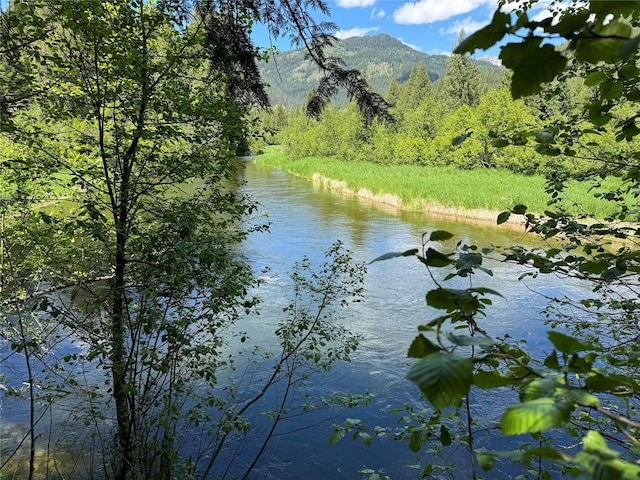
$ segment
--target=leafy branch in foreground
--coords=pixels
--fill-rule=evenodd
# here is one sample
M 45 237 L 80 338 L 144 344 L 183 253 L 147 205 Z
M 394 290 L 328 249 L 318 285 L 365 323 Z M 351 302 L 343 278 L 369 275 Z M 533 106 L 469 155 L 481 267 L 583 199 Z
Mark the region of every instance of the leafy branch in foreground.
M 534 94 L 569 68 L 584 72 L 584 83 L 595 88 L 594 99 L 580 116 L 530 131 L 514 132 L 509 140 L 496 139 L 496 147 L 533 144 L 537 152 L 549 156 L 583 157 L 594 161 L 593 169 L 578 179 L 593 181 L 595 197 L 615 205 L 617 212 L 606 219 L 593 219 L 588 211 L 569 215 L 563 202 L 567 201 L 566 185 L 571 175 L 554 171 L 548 178 L 547 191 L 551 199 L 544 218 L 528 213 L 525 206 L 518 205 L 498 216 L 498 223 L 503 223 L 512 215 L 524 215 L 527 229 L 547 242 L 543 248 L 511 247 L 504 252 L 504 260 L 530 267 L 524 275 L 540 276 L 550 274 L 579 278 L 593 291 L 589 298 L 550 297 L 543 313 L 553 328 L 547 333 L 551 352 L 527 351 L 507 338 L 493 342 L 480 327 L 492 291 L 469 287 L 463 290 L 443 288 L 431 271 L 440 267 L 456 268 L 444 278 L 465 277 L 482 266 L 482 256 L 479 252 L 466 272 L 457 265 L 472 247 L 445 254 L 427 246 L 417 258 L 427 267 L 436 287 L 426 294 L 427 304 L 445 313 L 419 328 L 422 332 L 411 345 L 408 355 L 419 357 L 409 375 L 438 413 L 445 406 L 463 406 L 467 412 L 468 434 L 466 444 L 484 470 L 491 470 L 498 459 L 521 462 L 526 471 L 539 478 L 549 478 L 554 468 L 579 478 L 637 478 L 640 472 L 637 462 L 640 443 L 637 416 L 639 411 L 638 292 L 638 231 L 636 226 L 638 179 L 637 157 L 624 149 L 608 152 L 597 143 L 597 135 L 606 133 L 604 126 L 613 121 L 617 141 L 633 142 L 640 131 L 636 128 L 638 39 L 632 29 L 638 26 L 639 2 L 589 2 L 564 9 L 554 1 L 550 8 L 554 15 L 541 21 L 528 19 L 531 2 L 510 13 L 497 10 L 491 23 L 465 40 L 457 49 L 458 53 L 472 52 L 477 48 L 486 49 L 509 35 L 520 40 L 501 47 L 501 60 L 513 73 L 511 89 L 514 98 Z M 532 441 L 507 452 L 492 452 L 478 447 L 474 440 L 469 395 L 476 389 L 503 394 L 512 388 L 518 390 L 519 402 L 506 407 L 498 424 L 503 435 L 532 434 Z M 454 330 L 459 320 L 472 333 L 460 342 L 451 330 L 444 334 L 449 343 L 443 342 L 442 326 L 446 323 Z M 608 190 L 603 181 L 610 175 L 623 179 L 620 187 Z M 580 440 L 583 450 L 573 454 L 561 442 Z M 545 41 L 555 38 L 568 40 L 568 49 L 557 49 Z M 435 232 L 428 240 L 441 240 L 449 235 Z
M 443 450 L 463 444 L 470 454 L 471 478 L 481 478 L 476 465 L 489 472 L 498 461 L 519 462 L 538 478 L 546 478 L 558 470 L 582 478 L 638 478 L 640 467 L 634 462 L 640 447 L 639 423 L 634 420 L 640 406 L 638 368 L 640 364 L 637 348 L 630 348 L 637 336 L 637 326 L 621 323 L 591 323 L 585 318 L 576 330 L 558 316 L 553 320 L 559 328 L 547 331 L 550 351 L 528 351 L 518 339 L 495 338 L 482 327 L 483 318 L 490 315 L 491 297 L 502 296 L 493 289 L 475 285 L 477 273 L 492 274 L 483 264 L 483 259 L 493 251 L 459 243 L 452 251 L 443 247 L 453 235 L 441 230 L 425 235 L 422 248 L 382 255 L 373 262 L 402 257 L 415 257 L 427 270 L 427 275 L 433 286 L 426 294 L 426 305 L 442 313 L 418 328 L 419 333 L 408 348 L 408 357 L 416 360 L 406 377 L 415 383 L 432 408 L 409 406 L 397 411 L 406 413 L 400 420 L 404 427 L 398 430 L 376 428 L 372 430 L 353 419 L 341 426 L 334 426 L 333 442 L 353 430 L 355 438 L 368 444 L 376 438 L 384 437 L 407 441 L 412 451 L 430 453 L 429 463 L 422 467 L 423 477 L 448 468 Z M 482 432 L 498 429 L 505 436 L 530 434 L 530 440 L 508 440 L 514 448 L 505 452 L 487 449 Z M 499 399 L 504 408 L 497 422 L 483 417 L 474 400 L 480 394 Z M 579 441 L 584 445 L 581 451 L 573 452 L 565 444 Z M 447 282 L 455 282 L 456 288 L 447 287 Z M 459 288 L 461 282 L 468 282 L 467 288 Z M 433 453 L 442 460 L 433 463 Z

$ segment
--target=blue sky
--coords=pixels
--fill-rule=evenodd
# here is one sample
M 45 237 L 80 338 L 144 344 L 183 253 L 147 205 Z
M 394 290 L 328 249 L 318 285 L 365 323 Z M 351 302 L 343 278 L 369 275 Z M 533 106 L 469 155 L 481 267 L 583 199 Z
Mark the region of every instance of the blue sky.
M 451 53 L 457 42 L 459 32 L 462 28 L 467 35 L 488 24 L 498 4 L 498 0 L 416 0 L 412 1 L 392 0 L 327 0 L 331 13 L 331 21 L 338 24 L 340 30 L 335 34 L 339 38 L 387 33 L 415 49 L 431 55 Z M 540 0 L 532 11 L 531 17 L 538 19 L 550 15 L 546 9 L 550 0 Z M 262 28 L 257 28 L 253 38 L 257 46 L 269 46 L 269 40 Z M 497 55 L 499 49 L 495 48 L 487 52 L 476 52 L 476 56 L 489 55 Z M 290 45 L 285 41 L 281 41 L 276 44 L 282 50 L 290 50 Z M 314 20 L 326 19 L 314 14 Z M 572 0 L 566 0 L 565 4 L 571 4 Z
M 411 1 L 397 0 L 325 0 L 331 11 L 331 17 L 327 18 L 316 13 L 312 15 L 316 21 L 329 20 L 337 24 L 340 30 L 335 33 L 338 38 L 386 33 L 398 39 L 417 50 L 431 55 L 440 54 L 450 54 L 457 42 L 459 32 L 462 28 L 467 35 L 488 24 L 498 4 L 498 0 L 415 0 Z M 286 38 L 273 42 L 268 36 L 264 27 L 255 26 L 253 37 L 256 46 L 267 47 L 274 44 L 284 51 L 292 48 Z M 550 15 L 547 9 L 552 0 L 537 0 L 531 11 L 530 18 L 538 20 Z M 490 55 L 498 56 L 499 51 L 497 47 L 487 52 L 476 52 L 475 56 Z M 561 7 L 584 2 L 580 0 L 564 0 L 559 2 Z M 507 0 L 512 4 L 522 3 L 526 0 Z M 6 7 L 8 0 L 0 0 L 0 6 Z

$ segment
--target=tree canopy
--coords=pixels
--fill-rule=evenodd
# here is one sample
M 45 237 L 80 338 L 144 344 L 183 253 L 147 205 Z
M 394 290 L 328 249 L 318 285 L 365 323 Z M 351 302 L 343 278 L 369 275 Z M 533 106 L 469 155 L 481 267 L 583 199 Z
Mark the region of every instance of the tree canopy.
M 310 11 L 328 12 L 323 1 L 245 2 L 187 1 L 13 0 L 0 13 L 0 149 L 0 172 L 2 227 L 0 247 L 0 335 L 24 361 L 26 391 L 10 382 L 8 390 L 31 403 L 28 433 L 11 457 L 27 442 L 30 457 L 26 476 L 31 479 L 36 475 L 40 405 L 46 411 L 72 394 L 84 401 L 75 418 L 89 427 L 99 454 L 88 463 L 86 475 L 120 479 L 222 476 L 229 468 L 220 452 L 250 428 L 243 414 L 278 382 L 300 382 L 309 376 L 309 363 L 328 369 L 333 361 L 346 358 L 357 342 L 349 333 L 308 317 L 312 314 L 291 306 L 289 318 L 274 335 L 281 340 L 282 356 L 255 399 L 240 399 L 218 384 L 217 372 L 234 361 L 222 352 L 238 316 L 253 310 L 257 302 L 248 292 L 256 283 L 250 267 L 236 248 L 251 228 L 262 231 L 264 225 L 247 226 L 244 222 L 256 207 L 238 190 L 236 151 L 248 134 L 250 108 L 269 104 L 255 63 L 266 54 L 253 46 L 248 33 L 256 20 L 265 23 L 274 35 L 289 35 L 305 48 L 324 74 L 320 92 L 345 87 L 368 117 L 390 120 L 384 100 L 369 91 L 359 72 L 342 70 L 339 60 L 325 56 L 324 47 L 331 44 L 333 24 L 315 24 Z M 339 247 L 333 250 L 334 265 L 323 272 L 349 280 L 326 281 L 314 274 L 297 291 L 315 291 L 314 281 L 325 286 L 323 301 L 308 304 L 322 311 L 358 292 L 359 273 Z M 185 435 L 197 435 L 200 447 L 186 453 L 181 443 Z M 257 450 L 242 475 L 249 475 L 265 448 Z M 286 416 L 287 395 L 276 408 L 283 410 L 274 423 Z M 331 354 L 314 346 L 331 344 Z

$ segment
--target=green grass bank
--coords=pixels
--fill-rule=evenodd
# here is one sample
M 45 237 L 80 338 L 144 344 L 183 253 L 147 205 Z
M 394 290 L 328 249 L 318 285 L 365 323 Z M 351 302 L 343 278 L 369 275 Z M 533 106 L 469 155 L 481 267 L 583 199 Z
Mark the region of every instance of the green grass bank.
M 494 169 L 461 170 L 447 167 L 428 167 L 409 165 L 386 165 L 364 162 L 341 161 L 334 158 L 314 157 L 292 160 L 287 157 L 282 147 L 271 146 L 255 159 L 258 163 L 275 167 L 308 179 L 335 191 L 367 198 L 403 210 L 495 222 L 498 213 L 519 204 L 527 205 L 529 211 L 540 213 L 547 209 L 548 195 L 544 192 L 545 177 L 519 175 L 509 171 Z M 585 209 L 603 218 L 609 213 L 604 202 L 597 200 L 585 185 L 575 184 L 568 187 L 567 194 L 571 201 L 583 205 Z

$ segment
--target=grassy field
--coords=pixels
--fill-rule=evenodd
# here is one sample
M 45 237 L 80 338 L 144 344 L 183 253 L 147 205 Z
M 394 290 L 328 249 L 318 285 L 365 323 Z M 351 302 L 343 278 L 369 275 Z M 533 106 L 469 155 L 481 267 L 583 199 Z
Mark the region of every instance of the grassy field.
M 504 170 L 489 169 L 475 170 L 461 170 L 445 167 L 428 167 L 408 165 L 383 165 L 365 162 L 346 162 L 330 158 L 311 157 L 293 161 L 287 158 L 281 147 L 268 147 L 264 154 L 257 157 L 257 162 L 279 168 L 311 180 L 322 178 L 329 188 L 344 189 L 352 193 L 393 204 L 404 210 L 459 215 L 478 218 L 495 219 L 495 214 L 519 204 L 526 205 L 531 212 L 542 213 L 547 207 L 548 197 L 544 190 L 545 179 L 541 176 L 523 176 Z M 566 193 L 569 198 L 600 218 L 604 218 L 609 212 L 605 203 L 594 198 L 584 185 L 570 185 Z M 331 179 L 339 181 L 330 183 L 325 179 Z

